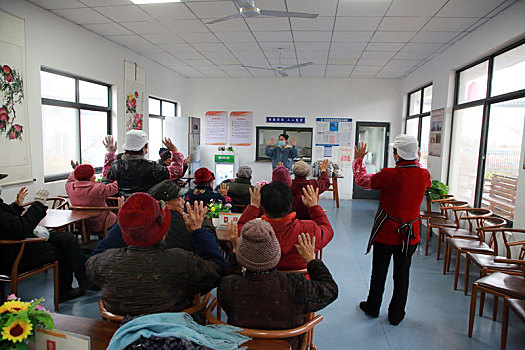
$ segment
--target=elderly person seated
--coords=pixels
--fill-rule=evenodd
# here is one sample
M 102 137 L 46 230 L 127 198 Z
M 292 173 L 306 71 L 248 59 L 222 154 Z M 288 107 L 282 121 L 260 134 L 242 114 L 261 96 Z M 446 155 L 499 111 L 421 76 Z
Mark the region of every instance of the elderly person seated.
M 300 220 L 296 218 L 296 214 L 292 210 L 292 194 L 290 188 L 280 181 L 275 181 L 260 188 L 256 186 L 252 192 L 251 203 L 245 210 L 239 220 L 239 229 L 242 230 L 242 226 L 253 219 L 260 217 L 265 221 L 270 223 L 279 241 L 281 249 L 281 258 L 276 268 L 283 270 L 293 270 L 306 268 L 306 264 L 299 254 L 296 248 L 297 238 L 301 233 L 309 232 L 312 237 L 316 237 L 316 252 L 328 244 L 333 237 L 334 233 L 329 221 L 321 206 L 318 205 L 318 192 L 309 185 L 303 190 L 303 202 L 312 220 Z
M 329 160 L 324 160 L 320 165 L 320 171 L 321 171 L 319 180 L 312 179 L 308 180 L 307 178 L 310 174 L 310 169 L 307 163 L 303 161 L 299 161 L 293 165 L 292 171 L 295 176 L 292 182 L 291 188 L 293 197 L 293 203 L 292 207 L 296 214 L 296 218 L 302 220 L 306 220 L 310 219 L 307 208 L 303 205 L 302 198 L 303 193 L 302 189 L 309 185 L 318 189 L 320 194 L 327 190 L 330 185 L 330 180 L 327 171 Z
M 237 227 L 230 225 L 228 229 L 228 234 L 233 244 L 235 253 L 230 255 L 230 265 L 239 264 L 247 270 L 241 275 L 233 274 L 226 276 L 222 279 L 217 292 L 219 303 L 227 315 L 229 324 L 241 327 L 260 329 L 288 329 L 297 327 L 305 322 L 304 315 L 311 312 L 315 312 L 322 309 L 338 298 L 338 287 L 327 268 L 322 261 L 314 258 L 315 244 L 315 236 L 311 239 L 308 233 L 299 235 L 294 245 L 307 267 L 310 280 L 300 273 L 285 273 L 276 271 L 276 267 L 281 257 L 281 247 L 272 227 L 267 221 L 256 219 L 245 224 L 241 231 L 241 235 L 237 242 Z M 299 349 L 301 337 L 287 338 L 294 349 Z
M 240 166 L 236 174 L 236 179 L 230 179 L 226 180 L 221 184 L 226 184 L 227 188 L 227 194 L 231 199 L 235 208 L 236 205 L 247 206 L 250 202 L 250 189 L 254 189 L 252 185 L 251 186 L 252 170 L 249 166 Z M 220 191 L 220 187 L 215 189 Z
M 218 193 L 213 191 L 213 183 L 215 179 L 214 174 L 204 167 L 197 170 L 194 175 L 194 182 L 195 188 L 188 193 L 185 198 L 186 201 L 192 203 L 195 201 L 203 201 L 205 205 L 211 202 L 221 202 L 224 204 L 232 201 L 228 195 L 227 197 L 228 191 L 227 184 L 221 184 L 220 188 Z
M 18 266 L 18 272 L 26 272 L 51 262 L 58 261 L 59 267 L 59 303 L 82 296 L 91 285 L 86 275 L 85 268 L 86 260 L 76 239 L 73 235 L 67 232 L 52 232 L 46 242 L 26 244 L 25 248 Z M 22 240 L 36 237 L 33 233 L 38 224 L 46 215 L 47 206 L 44 205 L 49 194 L 48 190 L 38 190 L 34 198 L 34 202 L 24 211 L 22 205 L 28 193 L 28 189 L 23 186 L 17 194 L 16 201 L 9 205 L 5 204 L 0 198 L 0 240 Z M 0 245 L 0 274 L 10 274 L 14 262 L 20 249 L 20 245 Z M 78 288 L 72 288 L 74 274 L 79 284 Z M 5 178 L 4 174 L 0 174 L 0 179 Z
M 75 169 L 69 176 L 66 183 L 66 192 L 72 205 L 77 206 L 107 207 L 106 200 L 109 197 L 118 193 L 118 187 L 117 182 L 106 184 L 95 181 L 95 169 L 89 164 L 83 164 L 75 167 Z M 103 230 L 105 220 L 108 215 L 108 228 L 114 225 L 117 220 L 116 214 L 110 211 L 104 211 L 94 218 L 86 220 L 87 228 L 90 232 L 99 232 Z
M 127 247 L 107 250 L 90 258 L 87 262 L 86 267 L 89 278 L 102 289 L 102 299 L 107 310 L 115 314 L 135 316 L 145 314 L 180 311 L 192 305 L 196 293 L 204 294 L 216 287 L 220 280 L 221 268 L 213 259 L 223 260 L 215 239 L 207 229 L 200 229 L 206 211 L 202 203 L 191 208 L 188 203 L 185 220 L 191 235 L 197 254 L 178 248 L 166 249 L 161 243 L 169 228 L 171 219 L 170 210 L 162 203 L 145 193 L 134 193 L 124 204 L 118 214 L 119 222 Z
M 289 187 L 293 186 L 292 185 L 292 181 L 289 170 L 280 163 L 279 164 L 272 172 L 272 181 L 278 181 L 283 183 Z

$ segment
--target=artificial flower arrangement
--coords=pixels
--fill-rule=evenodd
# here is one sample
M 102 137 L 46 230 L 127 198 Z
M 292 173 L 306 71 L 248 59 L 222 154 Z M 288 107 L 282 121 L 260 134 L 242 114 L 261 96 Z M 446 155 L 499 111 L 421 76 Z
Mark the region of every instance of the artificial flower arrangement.
M 28 349 L 27 340 L 29 339 L 34 340 L 35 334 L 35 329 L 37 326 L 51 329 L 55 329 L 52 318 L 47 311 L 41 304 L 44 298 L 35 299 L 30 302 L 23 302 L 13 294 L 8 296 L 6 303 L 0 306 L 0 326 L 1 332 L 0 349 L 11 349 L 24 350 Z
M 228 203 L 224 204 L 220 201 L 216 202 L 212 200 L 207 206 L 207 209 L 206 218 L 217 218 L 219 217 L 219 213 L 231 213 L 232 204 Z

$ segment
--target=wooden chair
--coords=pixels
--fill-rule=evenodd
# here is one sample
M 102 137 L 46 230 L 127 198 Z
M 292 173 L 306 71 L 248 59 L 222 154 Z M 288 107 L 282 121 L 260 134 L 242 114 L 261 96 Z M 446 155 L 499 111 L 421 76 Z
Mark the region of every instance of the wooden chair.
M 432 217 L 439 218 L 443 218 L 445 217 L 443 212 L 441 211 L 437 212 L 433 211 L 431 207 L 432 203 L 433 202 L 429 196 L 425 195 L 426 201 L 426 210 L 421 210 L 420 213 L 420 219 L 423 220 L 427 221 L 427 227 L 428 225 L 428 220 Z M 452 195 L 441 195 L 438 200 L 445 200 L 447 201 L 454 200 L 454 196 Z
M 327 192 L 332 192 L 333 194 L 333 200 L 337 201 L 336 202 L 336 207 L 339 208 L 339 201 L 338 182 L 338 177 L 332 175 L 329 188 L 324 191 Z M 319 176 L 316 178 L 319 179 Z
M 435 228 L 439 230 L 441 227 L 460 228 L 460 224 L 458 212 L 453 209 L 460 209 L 468 207 L 468 202 L 446 199 L 439 199 L 434 201 L 440 203 L 440 210 L 444 213 L 445 218 L 429 218 L 427 227 L 426 250 L 426 255 L 428 251 L 428 244 L 430 237 L 432 234 L 432 229 Z M 438 242 L 437 259 L 438 261 L 440 257 L 441 243 L 442 242 Z
M 1 292 L 2 301 L 5 300 L 5 293 L 3 283 L 10 283 L 10 290 L 12 294 L 17 294 L 18 288 L 18 282 L 50 269 L 53 269 L 54 286 L 54 303 L 55 311 L 59 312 L 59 284 L 58 265 L 58 261 L 53 261 L 55 262 L 45 264 L 32 270 L 20 273 L 18 271 L 18 266 L 23 255 L 26 244 L 29 244 L 41 242 L 45 242 L 46 238 L 28 238 L 23 240 L 0 240 L 0 245 L 20 244 L 20 250 L 12 266 L 10 275 L 0 275 L 0 282 L 2 282 Z
M 525 233 L 525 229 L 517 229 L 505 228 L 501 228 L 482 228 L 484 235 L 492 234 L 491 239 L 494 251 L 494 255 L 481 254 L 472 252 L 467 252 L 466 256 L 465 275 L 465 296 L 468 292 L 470 263 L 479 268 L 480 270 L 480 277 L 483 277 L 491 273 L 498 272 L 505 272 L 509 274 L 519 274 L 521 269 L 519 265 L 515 264 L 501 263 L 495 262 L 495 259 L 511 259 L 511 247 L 521 245 L 521 249 L 518 255 L 519 260 L 525 260 L 525 241 L 507 242 L 507 234 L 511 235 L 514 233 Z M 505 250 L 505 256 L 499 256 L 498 235 L 501 235 Z
M 457 284 L 458 282 L 461 254 L 469 252 L 491 255 L 495 254 L 493 247 L 493 239 L 490 240 L 488 244 L 485 241 L 485 236 L 482 226 L 477 230 L 479 234 L 477 240 L 470 239 L 450 237 L 446 239 L 444 266 L 444 273 L 448 272 L 453 248 L 456 252 L 456 263 L 455 267 L 454 290 L 457 290 Z M 506 220 L 498 217 L 491 217 L 484 220 L 490 219 L 492 222 L 491 228 L 501 228 L 507 224 Z
M 244 328 L 237 333 L 239 333 L 252 338 L 265 339 L 281 339 L 304 335 L 301 341 L 300 350 L 313 349 L 317 349 L 313 343 L 313 327 L 323 320 L 323 316 L 319 315 L 311 319 L 308 319 L 307 322 L 300 326 L 292 329 L 280 330 L 263 330 Z M 213 315 L 213 311 L 218 304 L 217 298 L 214 298 L 204 313 L 209 324 L 218 324 L 227 325 L 227 323 L 222 322 Z
M 198 293 L 195 297 L 195 304 L 190 307 L 180 311 L 181 312 L 185 312 L 189 314 L 194 314 L 201 311 L 205 309 L 211 297 L 210 292 L 202 296 Z M 103 299 L 99 299 L 98 303 L 99 311 L 101 315 L 103 320 L 115 322 L 120 323 L 124 320 L 124 316 L 114 314 L 106 310 L 103 303 Z
M 521 276 L 511 275 L 500 272 L 496 272 L 480 279 L 473 283 L 473 286 L 471 299 L 469 321 L 468 336 L 472 337 L 475 313 L 477 294 L 478 290 L 482 293 L 488 293 L 505 299 L 512 298 L 523 300 L 525 300 L 525 261 L 521 260 L 505 259 L 495 259 L 496 262 L 511 263 L 519 264 L 522 268 Z M 484 298 L 480 298 L 480 303 L 479 316 L 483 316 Z M 493 320 L 496 320 L 497 314 L 497 307 L 494 307 Z M 495 300 L 495 305 L 497 305 L 497 300 Z
M 518 317 L 525 323 L 525 300 L 514 299 L 512 298 L 504 299 L 504 303 L 502 323 L 501 346 L 501 350 L 506 350 L 508 327 L 509 309 L 515 312 Z
M 47 206 L 51 209 L 56 209 L 58 210 L 63 209 L 67 209 L 66 208 L 68 204 L 68 199 L 63 196 L 58 196 L 60 197 L 48 197 L 46 201 L 46 206 Z M 34 201 L 23 203 L 22 207 L 27 207 L 34 203 Z
M 75 206 L 71 205 L 68 207 L 72 210 L 85 210 L 105 212 L 106 214 L 104 221 L 103 227 L 102 231 L 94 233 L 102 239 L 107 236 L 110 222 L 109 223 L 110 217 L 110 212 L 114 211 L 118 211 L 119 207 L 99 207 L 79 206 Z M 85 243 L 89 242 L 91 234 L 92 233 L 88 234 L 86 227 L 84 219 L 81 223 L 80 233 L 82 237 L 82 242 Z

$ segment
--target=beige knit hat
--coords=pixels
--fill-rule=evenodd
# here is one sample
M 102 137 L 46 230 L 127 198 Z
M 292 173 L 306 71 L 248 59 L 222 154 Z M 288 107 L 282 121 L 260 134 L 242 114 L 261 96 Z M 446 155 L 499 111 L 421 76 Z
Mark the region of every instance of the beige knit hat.
M 279 262 L 281 255 L 281 249 L 272 227 L 269 223 L 259 218 L 250 221 L 243 226 L 239 240 L 238 240 L 236 257 L 239 263 L 249 271 L 258 272 L 269 270 L 275 267 Z
M 299 161 L 295 163 L 292 169 L 293 174 L 300 177 L 306 177 L 310 174 L 310 170 L 308 165 L 306 162 L 302 161 Z

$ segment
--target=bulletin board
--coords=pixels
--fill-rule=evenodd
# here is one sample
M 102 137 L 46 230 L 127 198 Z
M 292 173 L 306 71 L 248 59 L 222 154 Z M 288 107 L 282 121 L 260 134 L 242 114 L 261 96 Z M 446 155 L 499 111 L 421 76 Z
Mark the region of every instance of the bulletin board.
M 429 156 L 441 157 L 442 145 L 442 141 L 444 118 L 444 109 L 432 110 L 430 119 L 431 125 L 430 131 L 429 146 Z
M 315 141 L 317 156 L 318 158 L 327 157 L 333 157 L 338 158 L 338 146 L 343 146 L 352 145 L 353 129 L 352 118 L 328 117 L 320 117 L 316 119 L 316 124 Z

